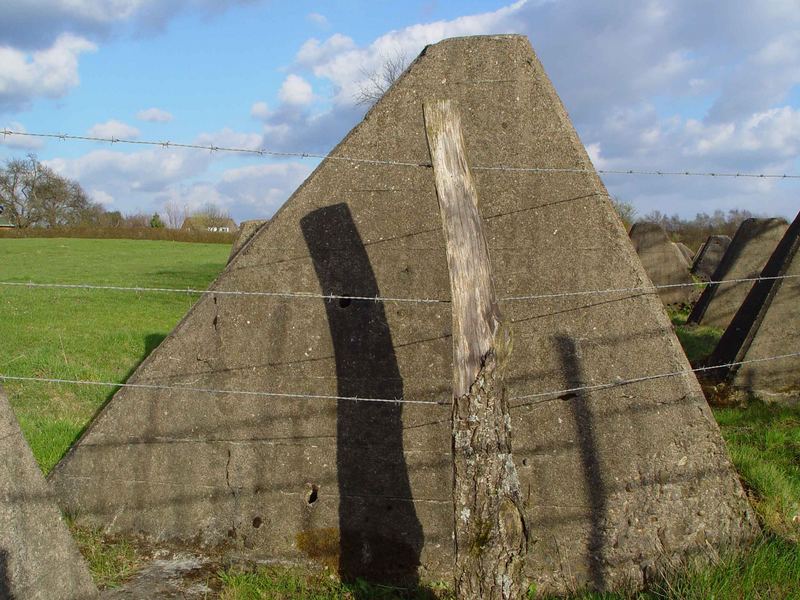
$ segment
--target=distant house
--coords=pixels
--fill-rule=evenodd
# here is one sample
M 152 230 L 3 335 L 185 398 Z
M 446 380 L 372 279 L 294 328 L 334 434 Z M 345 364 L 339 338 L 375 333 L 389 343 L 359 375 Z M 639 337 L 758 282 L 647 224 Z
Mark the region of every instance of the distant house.
M 237 231 L 237 224 L 230 218 L 222 218 L 201 216 L 199 217 L 187 217 L 184 221 L 181 228 L 182 230 L 205 231 L 212 232 L 229 233 Z
M 0 218 L 0 229 L 8 229 L 16 227 L 13 223 L 1 217 Z

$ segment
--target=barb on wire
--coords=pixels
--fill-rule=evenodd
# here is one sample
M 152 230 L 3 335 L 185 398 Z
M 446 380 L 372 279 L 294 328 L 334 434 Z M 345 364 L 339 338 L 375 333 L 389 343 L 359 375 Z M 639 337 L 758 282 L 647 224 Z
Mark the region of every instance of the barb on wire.
M 234 390 L 162 384 L 138 383 L 124 383 L 56 378 L 15 376 L 0 374 L 0 380 L 5 381 L 83 385 L 156 390 L 178 390 L 191 392 L 302 399 L 328 400 L 401 404 L 422 404 L 444 406 L 451 406 L 451 400 L 437 400 L 429 401 L 398 398 L 374 398 L 286 392 L 272 392 L 252 390 Z M 758 363 L 795 357 L 800 357 L 800 351 L 775 356 L 731 362 L 723 364 L 657 374 L 610 382 L 535 393 L 508 398 L 510 402 L 537 399 L 537 402 L 525 402 L 515 406 L 526 406 L 558 398 L 568 394 L 575 394 L 579 392 L 603 390 L 648 381 L 714 370 L 747 364 Z
M 327 159 L 368 164 L 431 168 L 431 164 L 427 162 L 360 158 L 323 153 L 280 151 L 263 148 L 240 148 L 165 141 L 137 140 L 91 136 L 17 131 L 2 129 L 3 136 L 22 136 L 42 138 L 55 138 L 64 141 L 68 140 L 155 146 L 205 150 L 278 157 L 291 157 L 305 159 Z M 685 170 L 608 169 L 596 169 L 589 167 L 548 167 L 544 166 L 482 165 L 471 166 L 472 170 L 540 173 L 556 173 L 622 175 L 710 177 L 731 178 L 789 179 L 800 179 L 800 174 L 773 173 L 723 172 L 708 172 Z
M 0 281 L 0 286 L 37 288 L 80 289 L 118 291 L 195 294 L 200 295 L 281 297 L 289 298 L 335 300 L 342 299 L 363 301 L 435 304 L 450 304 L 450 299 L 398 297 L 364 296 L 341 294 L 320 294 L 308 292 L 284 291 L 247 291 L 183 288 L 164 288 L 83 284 L 20 282 Z M 716 280 L 707 282 L 669 284 L 645 286 L 571 291 L 502 297 L 500 301 L 519 301 L 593 295 L 603 295 L 621 293 L 655 293 L 659 290 L 680 287 L 691 287 L 703 285 L 721 285 L 737 283 L 796 278 L 800 275 L 789 274 L 787 275 Z

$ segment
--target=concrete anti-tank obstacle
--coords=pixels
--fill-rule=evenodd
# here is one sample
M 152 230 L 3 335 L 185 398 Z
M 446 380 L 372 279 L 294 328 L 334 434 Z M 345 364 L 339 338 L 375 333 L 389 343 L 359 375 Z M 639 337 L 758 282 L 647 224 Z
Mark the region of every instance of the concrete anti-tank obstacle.
M 450 407 L 307 397 L 311 395 L 450 402 L 452 366 L 451 305 L 439 303 L 222 295 L 205 295 L 128 381 L 206 388 L 298 394 L 292 398 L 179 390 L 122 389 L 109 402 L 50 476 L 64 506 L 83 524 L 217 548 L 220 552 L 257 559 L 319 562 L 337 568 L 344 578 L 362 576 L 385 581 L 439 580 L 451 576 L 453 523 Z M 650 286 L 650 282 L 565 111 L 527 39 L 518 35 L 452 39 L 427 47 L 416 61 L 224 270 L 211 290 L 288 291 L 372 297 L 449 299 L 449 280 L 442 230 L 423 122 L 422 101 L 445 97 L 457 102 L 478 192 L 499 297 L 567 291 Z M 515 338 L 506 380 L 513 425 L 513 447 L 532 537 L 525 572 L 544 591 L 640 584 L 664 561 L 751 539 L 758 529 L 711 413 L 693 374 L 615 388 L 518 399 L 527 395 L 690 368 L 657 295 L 650 293 L 623 293 L 504 302 L 502 306 Z M 590 170 L 586 173 L 482 170 L 480 165 L 526 165 Z M 333 157 L 404 162 L 409 166 L 337 159 Z
M 88 570 L 64 522 L 61 514 L 22 433 L 6 396 L 0 387 L 0 598 L 22 600 L 80 600 L 97 597 L 97 593 Z
M 800 399 L 800 356 L 767 361 L 761 359 L 800 352 L 800 239 L 800 212 L 778 244 L 760 275 L 766 278 L 786 277 L 782 279 L 766 279 L 755 283 L 727 328 L 709 360 L 710 365 L 747 362 L 722 371 L 710 373 L 715 379 L 726 382 L 736 390 L 755 394 L 765 400 L 797 403 Z
M 712 282 L 730 279 L 757 278 L 788 226 L 784 220 L 772 218 L 768 219 L 752 218 L 742 222 L 731 241 L 721 261 L 711 277 Z M 752 286 L 753 282 L 740 282 L 738 283 L 710 284 L 704 290 L 687 319 L 689 323 L 726 329 Z
M 247 243 L 261 227 L 269 223 L 269 219 L 262 219 L 258 220 L 250 220 L 241 222 L 239 227 L 237 236 L 234 241 L 229 255 L 228 262 L 230 262 L 233 258 Z
M 648 275 L 654 285 L 689 284 L 693 281 L 689 272 L 689 264 L 681 251 L 676 244 L 670 241 L 662 226 L 656 223 L 639 222 L 634 224 L 630 231 L 630 239 Z M 692 298 L 695 289 L 690 285 L 679 287 L 658 289 L 658 295 L 665 304 L 676 304 L 689 302 Z
M 716 269 L 720 263 L 731 242 L 731 238 L 726 235 L 713 235 L 708 237 L 706 241 L 698 251 L 692 263 L 691 273 L 696 276 L 707 281 L 711 279 Z
M 675 243 L 676 246 L 680 251 L 684 258 L 687 262 L 687 265 L 691 265 L 694 258 L 695 254 L 689 247 L 679 241 L 678 243 Z

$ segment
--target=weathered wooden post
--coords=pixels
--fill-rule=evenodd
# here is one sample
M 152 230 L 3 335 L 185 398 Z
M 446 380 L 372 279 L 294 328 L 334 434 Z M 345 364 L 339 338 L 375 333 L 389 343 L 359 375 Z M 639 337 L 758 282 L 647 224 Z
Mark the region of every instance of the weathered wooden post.
M 452 417 L 455 526 L 455 588 L 458 599 L 503 599 L 520 598 L 524 591 L 522 568 L 527 545 L 527 534 L 511 444 L 511 421 L 504 392 L 503 373 L 512 348 L 510 330 L 502 323 L 492 280 L 488 251 L 477 202 L 477 195 L 467 163 L 459 115 L 449 100 L 424 103 L 425 126 L 446 243 L 453 309 L 454 384 Z

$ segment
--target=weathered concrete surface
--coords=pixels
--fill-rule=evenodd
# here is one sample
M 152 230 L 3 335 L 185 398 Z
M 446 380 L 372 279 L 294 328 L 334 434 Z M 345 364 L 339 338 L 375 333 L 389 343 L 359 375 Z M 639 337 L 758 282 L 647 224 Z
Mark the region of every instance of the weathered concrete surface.
M 731 242 L 731 237 L 724 235 L 712 235 L 707 238 L 706 242 L 702 245 L 694 259 L 691 270 L 692 274 L 704 280 L 710 280 L 721 261 Z
M 97 593 L 87 569 L 68 530 L 22 433 L 3 390 L 0 387 L 0 598 L 4 600 L 81 600 L 95 597 Z
M 174 552 L 165 550 L 160 552 L 129 580 L 119 587 L 102 591 L 100 600 L 165 600 L 169 599 L 182 600 L 209 600 L 220 596 L 219 592 L 208 585 L 216 579 L 213 575 L 221 569 L 222 565 L 216 564 L 208 557 L 196 553 Z
M 775 249 L 762 272 L 763 277 L 790 276 L 784 279 L 763 280 L 755 283 L 720 340 L 717 347 L 709 360 L 709 364 L 724 364 L 765 359 L 771 357 L 800 352 L 800 233 L 800 215 L 799 213 Z M 765 400 L 792 402 L 800 401 L 800 356 L 783 359 L 751 363 L 733 367 L 717 375 L 738 390 L 755 393 Z
M 345 576 L 440 579 L 451 574 L 453 522 L 450 410 L 447 406 L 127 389 L 117 393 L 50 477 L 65 507 L 83 524 L 208 545 L 262 559 L 313 560 L 339 567 Z M 661 560 L 749 538 L 757 528 L 717 428 L 694 375 L 577 394 L 512 400 L 513 446 L 533 538 L 525 573 L 545 590 L 638 583 Z M 207 294 L 130 379 L 209 388 L 449 402 L 452 370 L 451 305 L 237 296 Z M 328 159 L 324 161 L 211 286 L 217 290 L 289 290 L 389 297 L 449 298 L 449 279 L 432 169 Z M 428 98 L 452 98 L 459 103 L 467 150 L 472 165 L 540 165 L 591 169 L 591 163 L 547 77 L 524 36 L 492 36 L 449 40 L 429 47 L 335 150 L 334 156 L 429 163 L 421 103 Z M 499 296 L 651 285 L 600 180 L 594 173 L 498 171 L 473 168 Z M 502 303 L 515 338 L 506 384 L 511 397 L 690 368 L 656 294 L 621 293 Z
M 247 243 L 256 233 L 261 227 L 269 223 L 269 219 L 263 219 L 259 220 L 252 220 L 244 221 L 239 225 L 238 234 L 231 248 L 228 261 L 229 263 L 233 258 Z
M 632 225 L 630 232 L 630 239 L 646 271 L 654 285 L 691 284 L 692 280 L 689 271 L 689 264 L 681 251 L 675 243 L 671 242 L 663 228 L 656 223 L 639 222 Z M 683 287 L 660 289 L 657 294 L 665 304 L 676 304 L 688 302 L 693 298 L 694 288 L 688 285 Z
M 721 261 L 711 277 L 712 281 L 758 277 L 787 227 L 786 222 L 780 219 L 762 219 L 752 218 L 744 221 L 739 227 Z M 706 287 L 688 317 L 686 322 L 725 329 L 728 325 L 754 283 L 741 281 L 740 283 L 711 284 Z
M 695 254 L 690 248 L 681 242 L 678 242 L 674 244 L 680 251 L 687 263 L 687 265 L 691 265 L 694 258 Z

